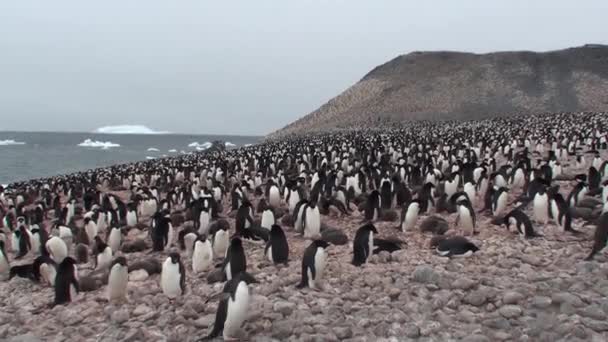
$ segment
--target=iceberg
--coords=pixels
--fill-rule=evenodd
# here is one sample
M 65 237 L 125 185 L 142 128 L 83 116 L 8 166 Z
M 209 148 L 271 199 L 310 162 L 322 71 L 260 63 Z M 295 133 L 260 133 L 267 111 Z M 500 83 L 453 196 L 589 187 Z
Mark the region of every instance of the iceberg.
M 120 147 L 120 144 L 114 143 L 109 141 L 105 142 L 99 141 L 94 141 L 91 139 L 86 139 L 86 140 L 77 145 L 77 146 L 84 147 L 90 147 L 97 148 L 108 149 L 112 147 Z
M 170 132 L 162 131 L 155 131 L 145 126 L 141 125 L 118 125 L 114 126 L 106 126 L 98 128 L 93 133 L 104 134 L 167 134 Z
M 245 144 L 244 147 L 248 147 L 252 146 L 252 144 Z
M 10 139 L 6 140 L 0 140 L 0 146 L 18 145 L 25 145 L 25 142 L 21 142 Z
M 146 156 L 147 161 L 148 160 L 152 160 L 157 158 L 150 156 Z
M 225 146 L 228 147 L 235 147 L 236 145 L 230 142 L 225 142 Z
M 152 147 L 151 147 L 147 149 L 147 151 L 152 152 L 159 152 L 160 150 L 156 148 Z
M 200 144 L 197 142 L 193 142 L 189 144 L 188 147 L 193 147 L 200 151 L 201 150 L 205 150 L 211 147 L 212 145 L 212 143 L 210 142 L 206 142 L 202 144 Z
M 175 153 L 178 151 L 175 149 L 171 149 L 167 151 L 170 153 Z

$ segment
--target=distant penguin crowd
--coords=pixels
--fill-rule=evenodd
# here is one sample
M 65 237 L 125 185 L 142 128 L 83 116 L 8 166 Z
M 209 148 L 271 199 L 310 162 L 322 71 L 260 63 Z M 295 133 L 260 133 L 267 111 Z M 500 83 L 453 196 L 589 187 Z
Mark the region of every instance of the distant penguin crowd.
M 549 235 L 570 234 L 588 245 L 589 253 L 583 257 L 589 261 L 602 252 L 608 241 L 608 113 L 560 113 L 537 115 L 524 115 L 476 121 L 415 121 L 381 129 L 373 128 L 286 137 L 232 150 L 213 148 L 202 152 L 114 166 L 48 178 L 15 183 L 0 188 L 0 280 L 8 281 L 17 276 L 54 289 L 54 300 L 48 306 L 65 305 L 77 300 L 80 292 L 95 290 L 84 279 L 97 276 L 102 280 L 108 302 L 128 301 L 129 274 L 137 270 L 159 275 L 159 290 L 172 301 L 188 293 L 187 278 L 206 274 L 208 282 L 223 282 L 223 290 L 208 300 L 218 301 L 215 324 L 202 340 L 222 336 L 226 339 L 239 337 L 253 298 L 249 289 L 259 281 L 248 266 L 247 251 L 259 249 L 270 267 L 296 268 L 302 277 L 293 287 L 323 291 L 332 245 L 348 245 L 352 258 L 336 261 L 358 267 L 375 267 L 369 262 L 374 254 L 419 248 L 441 257 L 472 257 L 483 252 L 482 234 L 502 234 L 514 239 L 542 239 Z M 356 227 L 339 228 L 327 226 L 328 216 L 339 219 L 348 216 Z M 410 234 L 428 235 L 429 245 L 417 246 L 406 240 Z M 289 249 L 295 238 L 306 242 L 304 251 Z M 129 256 L 143 252 L 147 253 L 143 261 Z M 492 224 L 479 224 L 484 217 Z M 595 227 L 595 232 L 587 232 L 585 227 Z

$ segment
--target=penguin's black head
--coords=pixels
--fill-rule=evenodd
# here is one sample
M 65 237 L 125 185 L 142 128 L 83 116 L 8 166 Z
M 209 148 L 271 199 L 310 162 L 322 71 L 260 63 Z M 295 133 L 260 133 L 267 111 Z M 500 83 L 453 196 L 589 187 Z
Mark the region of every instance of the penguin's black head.
M 473 252 L 475 252 L 479 251 L 479 248 L 474 244 L 473 243 L 469 243 L 467 246 L 467 250 L 469 250 Z
M 327 241 L 321 240 L 316 240 L 312 243 L 318 248 L 326 248 L 330 245 L 329 244 Z
M 115 258 L 112 264 L 112 266 L 117 265 L 115 264 L 120 264 L 121 266 L 126 267 L 127 265 L 127 261 L 125 257 L 124 256 L 120 256 L 116 258 Z
M 65 258 L 64 258 L 62 262 L 60 263 L 59 268 L 64 270 L 69 267 L 75 266 L 76 264 L 76 260 L 69 256 Z
M 282 228 L 278 225 L 277 224 L 273 224 L 271 228 L 271 234 L 275 234 L 281 232 L 282 232 Z
M 258 281 L 249 273 L 245 271 L 241 272 L 235 277 L 239 279 L 239 283 L 241 281 L 243 281 L 247 284 L 258 283 Z
M 24 225 L 25 223 L 25 217 L 21 216 L 17 218 L 17 221 L 18 225 Z
M 169 254 L 169 258 L 171 258 L 171 262 L 175 264 L 179 263 L 181 258 L 179 254 L 175 252 L 173 252 Z
M 362 228 L 369 231 L 375 233 L 373 234 L 378 234 L 378 232 L 376 228 L 372 223 L 369 223 L 362 227 Z
M 86 217 L 84 220 L 84 225 L 87 225 L 90 221 L 91 223 L 91 219 L 90 217 Z
M 232 238 L 231 242 L 231 246 L 236 247 L 241 246 L 242 248 L 242 241 L 238 236 L 233 238 Z

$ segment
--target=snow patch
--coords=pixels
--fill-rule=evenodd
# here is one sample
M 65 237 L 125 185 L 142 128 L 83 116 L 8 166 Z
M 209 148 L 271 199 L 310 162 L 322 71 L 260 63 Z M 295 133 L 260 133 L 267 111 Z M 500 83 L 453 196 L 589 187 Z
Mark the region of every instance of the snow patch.
M 20 145 L 24 145 L 26 144 L 25 142 L 21 142 L 10 139 L 6 140 L 0 140 L 0 146 Z
M 99 141 L 94 141 L 91 139 L 86 139 L 86 140 L 76 146 L 85 147 L 100 148 L 104 149 L 108 149 L 114 147 L 120 147 L 120 144 L 114 143 L 109 141 L 105 142 Z
M 170 132 L 162 131 L 155 131 L 143 125 L 118 125 L 114 126 L 106 126 L 98 128 L 93 133 L 106 134 L 167 134 Z

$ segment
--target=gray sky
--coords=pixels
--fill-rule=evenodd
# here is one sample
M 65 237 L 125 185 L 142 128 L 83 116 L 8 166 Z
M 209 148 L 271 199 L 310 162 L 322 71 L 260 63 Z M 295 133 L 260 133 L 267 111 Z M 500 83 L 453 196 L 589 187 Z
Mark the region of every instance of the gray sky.
M 402 54 L 418 50 L 455 50 L 479 52 L 502 50 L 550 50 L 591 43 L 608 43 L 608 1 L 561 1 L 556 0 L 514 1 L 382 1 L 378 0 L 310 1 L 152 1 L 80 1 L 15 0 L 0 2 L 0 130 L 91 131 L 102 125 L 141 124 L 156 130 L 186 133 L 266 134 L 312 111 L 357 81 L 374 67 Z

